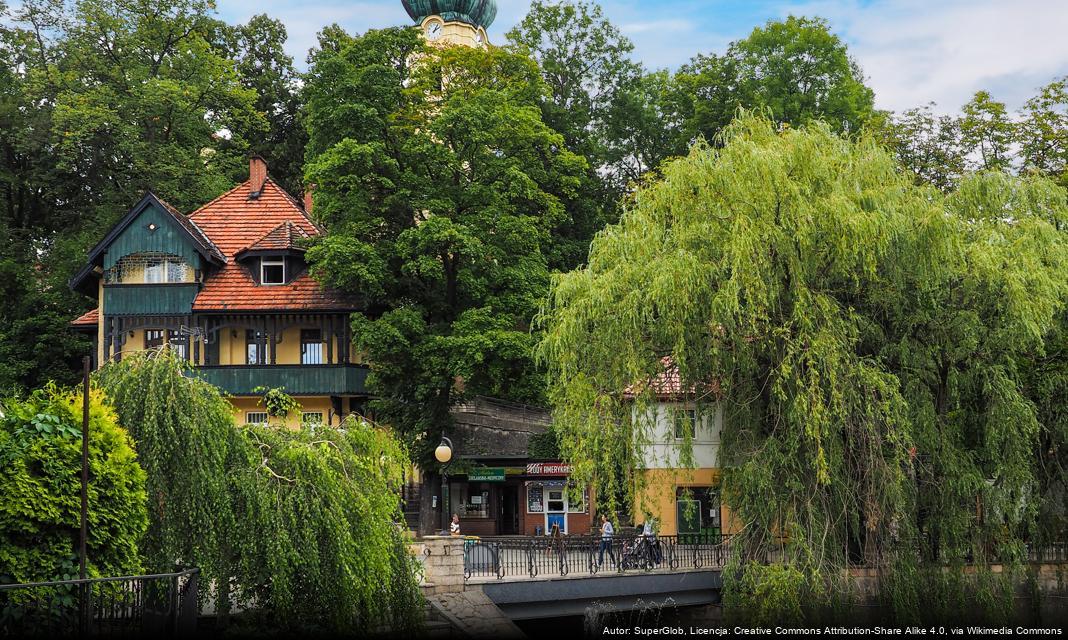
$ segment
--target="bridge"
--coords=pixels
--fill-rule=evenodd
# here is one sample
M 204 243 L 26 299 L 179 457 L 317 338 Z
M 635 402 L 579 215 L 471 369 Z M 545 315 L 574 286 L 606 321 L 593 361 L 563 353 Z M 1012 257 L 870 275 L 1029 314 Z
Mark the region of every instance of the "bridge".
M 428 537 L 412 546 L 424 565 L 423 589 L 433 613 L 449 627 L 471 637 L 519 638 L 532 628 L 538 631 L 529 635 L 566 634 L 561 621 L 622 612 L 657 613 L 665 608 L 686 612 L 692 622 L 716 624 L 719 603 L 722 586 L 721 572 L 729 556 L 729 536 L 685 536 L 615 537 L 601 558 L 601 540 L 590 536 L 461 538 L 457 537 Z M 1027 558 L 1040 591 L 1060 604 L 1068 595 L 1062 576 L 1068 567 L 1068 545 L 1059 544 L 1028 550 Z M 859 566 L 849 568 L 849 576 L 860 595 L 873 598 L 878 594 L 879 572 L 875 567 Z M 965 573 L 974 573 L 974 567 L 965 566 Z M 993 565 L 990 570 L 1001 571 L 1002 565 Z
M 461 538 L 427 537 L 413 548 L 424 564 L 424 592 L 437 615 L 471 636 L 522 637 L 515 623 L 586 616 L 590 611 L 608 613 L 676 607 L 694 607 L 718 603 L 721 584 L 720 571 L 728 556 L 728 536 L 685 536 L 615 537 L 602 548 L 601 539 L 589 536 Z

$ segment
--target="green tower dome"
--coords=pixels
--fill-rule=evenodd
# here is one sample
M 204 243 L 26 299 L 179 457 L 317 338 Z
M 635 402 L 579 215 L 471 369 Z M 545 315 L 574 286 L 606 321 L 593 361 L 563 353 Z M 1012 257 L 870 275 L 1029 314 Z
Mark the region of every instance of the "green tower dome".
M 495 0 L 402 0 L 403 5 L 407 12 L 415 22 L 420 23 L 428 16 L 437 15 L 446 21 L 460 21 L 477 27 L 488 28 L 496 17 L 497 7 Z

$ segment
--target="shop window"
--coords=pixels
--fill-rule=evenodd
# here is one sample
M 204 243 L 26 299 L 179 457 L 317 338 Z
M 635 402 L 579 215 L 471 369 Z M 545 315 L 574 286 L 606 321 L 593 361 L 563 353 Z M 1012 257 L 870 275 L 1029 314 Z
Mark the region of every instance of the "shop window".
M 321 329 L 303 329 L 301 332 L 301 364 L 309 365 L 324 364 L 323 350 L 324 346 Z
M 452 485 L 452 496 L 456 496 L 449 502 L 454 506 L 453 510 L 462 517 L 469 518 L 491 518 L 490 506 L 491 502 L 491 491 L 487 483 L 457 483 Z
M 281 257 L 265 257 L 261 259 L 261 284 L 266 285 L 279 285 L 285 283 L 285 259 Z
M 580 491 L 568 487 L 568 513 L 584 513 L 587 511 L 588 495 L 588 489 L 584 488 Z
M 676 410 L 675 415 L 675 439 L 694 439 L 696 428 L 696 411 L 693 409 L 685 409 L 683 410 Z
M 718 493 L 713 487 L 679 487 L 676 491 L 676 502 L 677 530 L 679 535 L 701 536 L 703 538 L 719 536 L 721 532 L 720 502 Z
M 527 513 L 544 513 L 544 487 L 540 484 L 532 484 L 527 486 Z
M 144 348 L 148 349 L 161 347 L 164 343 L 164 329 L 146 329 L 144 332 Z
M 564 487 L 549 487 L 547 491 L 546 507 L 548 512 L 566 512 L 566 492 Z
M 246 412 L 246 418 L 245 423 L 248 425 L 263 425 L 268 423 L 268 414 L 265 412 Z

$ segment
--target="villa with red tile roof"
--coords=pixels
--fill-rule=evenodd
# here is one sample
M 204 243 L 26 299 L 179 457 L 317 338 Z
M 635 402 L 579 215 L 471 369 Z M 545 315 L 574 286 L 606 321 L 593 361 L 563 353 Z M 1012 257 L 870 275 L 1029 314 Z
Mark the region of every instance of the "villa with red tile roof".
M 361 411 L 367 396 L 365 388 L 366 368 L 351 344 L 348 316 L 359 307 L 357 300 L 321 285 L 308 274 L 305 241 L 323 232 L 310 217 L 311 197 L 301 204 L 269 177 L 264 159 L 250 156 L 250 179 L 189 214 L 183 214 L 152 193 L 147 193 L 90 252 L 86 263 L 70 282 L 71 288 L 97 299 L 98 306 L 73 322 L 74 328 L 94 336 L 96 365 L 138 350 L 168 345 L 195 366 L 200 376 L 229 393 L 240 423 L 266 422 L 265 409 L 258 404 L 257 387 L 282 387 L 302 404 L 302 415 L 289 418 L 338 425 L 348 413 Z

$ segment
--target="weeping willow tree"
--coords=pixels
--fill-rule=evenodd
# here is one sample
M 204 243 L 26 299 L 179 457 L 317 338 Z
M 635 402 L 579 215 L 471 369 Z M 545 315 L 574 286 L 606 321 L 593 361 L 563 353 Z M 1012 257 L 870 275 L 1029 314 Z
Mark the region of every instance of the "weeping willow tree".
M 593 484 L 604 498 L 641 496 L 648 445 L 655 436 L 647 409 L 663 389 L 664 376 L 678 376 L 677 390 L 691 400 L 722 406 L 725 415 L 720 460 L 724 501 L 741 527 L 726 593 L 761 595 L 757 600 L 800 615 L 799 603 L 841 592 L 842 570 L 851 560 L 887 564 L 901 557 L 936 563 L 967 552 L 982 558 L 1014 549 L 1017 554 L 1037 504 L 1033 452 L 1039 430 L 1034 409 L 1020 390 L 1020 369 L 1037 353 L 1067 295 L 1065 238 L 1056 225 L 1066 217 L 1065 195 L 1048 182 L 993 174 L 971 177 L 950 197 L 911 184 L 884 150 L 870 140 L 845 141 L 821 126 L 780 131 L 765 119 L 744 114 L 725 132 L 720 150 L 698 143 L 688 156 L 664 166 L 662 180 L 636 191 L 620 221 L 594 239 L 587 267 L 556 277 L 538 322 L 545 333 L 537 354 L 548 370 L 562 454 L 574 463 L 576 478 Z M 678 458 L 693 463 L 688 440 Z
M 384 624 L 401 631 L 416 627 L 422 613 L 415 566 L 394 523 L 399 520 L 399 490 L 407 454 L 388 433 L 362 420 L 350 419 L 340 428 L 306 426 L 296 431 L 274 426 L 236 426 L 232 407 L 216 388 L 198 378 L 170 349 L 138 353 L 105 366 L 96 376 L 136 445 L 138 457 L 147 474 L 149 528 L 140 547 L 150 571 L 171 570 L 176 564 L 201 567 L 205 584 L 224 618 L 234 608 L 247 612 L 238 621 L 261 628 L 309 632 L 350 633 Z

